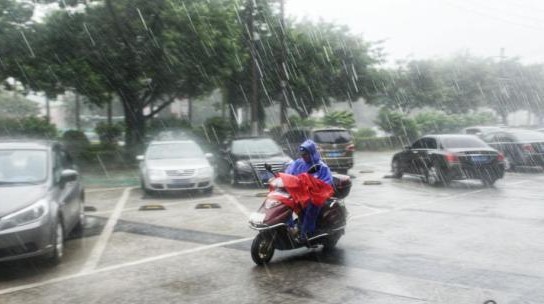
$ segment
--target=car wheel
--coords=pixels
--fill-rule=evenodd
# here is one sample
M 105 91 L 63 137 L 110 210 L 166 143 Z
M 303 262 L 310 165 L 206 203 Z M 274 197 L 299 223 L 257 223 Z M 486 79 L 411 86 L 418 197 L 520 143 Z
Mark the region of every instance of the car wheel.
M 54 239 L 53 247 L 53 251 L 49 257 L 48 258 L 48 262 L 53 265 L 56 265 L 60 263 L 64 254 L 64 229 L 59 216 L 58 221 L 54 232 L 53 241 Z
M 482 179 L 482 183 L 487 187 L 492 187 L 495 183 L 497 180 L 497 178 L 491 177 L 486 177 Z
M 392 163 L 392 167 L 393 177 L 396 178 L 402 178 L 403 174 L 402 169 L 401 169 L 399 161 L 396 158 Z
M 203 190 L 203 193 L 207 195 L 212 195 L 213 193 L 214 186 L 213 188 L 213 186 L 208 188 L 207 188 Z
M 426 170 L 425 175 L 425 182 L 432 186 L 438 186 L 443 184 L 443 182 L 442 175 L 440 171 L 435 165 L 432 166 Z
M 143 179 L 141 179 L 141 186 L 140 184 L 141 189 L 144 193 L 147 196 L 151 196 L 153 194 L 152 190 L 151 190 L 147 188 L 146 189 L 145 183 Z
M 238 185 L 238 181 L 237 179 L 235 170 L 232 167 L 229 172 L 229 182 L 231 186 L 236 186 Z
M 83 198 L 81 198 L 79 212 L 78 217 L 79 215 L 78 221 L 72 232 L 72 235 L 77 236 L 81 236 L 84 230 L 85 225 L 86 223 L 85 206 Z
M 512 162 L 510 158 L 505 156 L 504 163 L 505 161 L 505 171 L 515 171 L 515 166 Z

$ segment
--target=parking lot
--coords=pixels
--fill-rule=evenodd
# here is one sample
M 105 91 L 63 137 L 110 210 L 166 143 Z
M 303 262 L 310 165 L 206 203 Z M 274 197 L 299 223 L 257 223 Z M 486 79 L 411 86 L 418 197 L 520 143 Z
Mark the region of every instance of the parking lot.
M 356 153 L 356 167 L 349 172 L 353 179 L 352 191 L 345 201 L 350 214 L 346 234 L 339 242 L 337 250 L 326 254 L 319 248 L 277 252 L 267 267 L 256 267 L 251 259 L 249 249 L 255 233 L 247 225 L 248 215 L 259 207 L 266 189 L 217 185 L 213 195 L 189 194 L 145 196 L 138 187 L 86 189 L 87 221 L 83 237 L 67 240 L 64 261 L 55 268 L 33 260 L 0 264 L 0 303 L 289 303 L 293 302 L 348 303 L 480 303 L 493 299 L 496 303 L 544 303 L 544 193 L 541 189 L 544 182 L 544 173 L 536 171 L 510 172 L 493 187 L 485 187 L 478 181 L 453 182 L 449 187 L 432 187 L 411 176 L 399 180 L 388 178 L 392 153 L 360 153 Z

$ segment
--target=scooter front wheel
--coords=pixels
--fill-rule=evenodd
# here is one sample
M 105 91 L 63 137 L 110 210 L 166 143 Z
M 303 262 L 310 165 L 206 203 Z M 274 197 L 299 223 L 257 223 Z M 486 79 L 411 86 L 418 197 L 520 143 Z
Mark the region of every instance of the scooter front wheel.
M 253 241 L 251 248 L 251 255 L 254 262 L 258 265 L 262 265 L 266 264 L 270 261 L 273 256 L 275 249 L 273 245 L 273 240 L 272 236 L 263 234 L 264 233 L 259 233 Z

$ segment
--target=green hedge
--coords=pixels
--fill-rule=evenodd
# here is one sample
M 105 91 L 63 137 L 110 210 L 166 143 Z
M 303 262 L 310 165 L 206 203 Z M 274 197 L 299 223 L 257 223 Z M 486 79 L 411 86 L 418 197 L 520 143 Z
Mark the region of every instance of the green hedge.
M 402 137 L 390 136 L 392 137 L 374 137 L 366 138 L 356 137 L 355 142 L 357 151 L 372 151 L 393 150 L 397 150 L 408 144 L 405 140 L 403 141 Z

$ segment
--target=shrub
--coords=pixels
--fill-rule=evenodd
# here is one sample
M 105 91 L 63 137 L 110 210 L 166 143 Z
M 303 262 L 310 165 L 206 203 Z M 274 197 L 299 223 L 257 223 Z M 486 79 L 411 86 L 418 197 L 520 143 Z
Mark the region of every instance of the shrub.
M 346 129 L 350 129 L 355 127 L 356 124 L 353 112 L 343 111 L 335 111 L 327 114 L 323 117 L 322 122 L 324 124 L 328 126 L 332 126 L 341 127 Z
M 88 139 L 84 133 L 80 131 L 74 130 L 67 130 L 63 135 L 61 140 L 63 144 L 67 150 L 74 158 L 79 159 L 85 158 L 84 156 L 85 152 L 89 149 L 90 143 Z
M 52 139 L 56 138 L 57 132 L 56 126 L 50 123 L 44 118 L 41 118 L 32 116 L 18 119 L 14 118 L 5 118 L 0 120 L 0 136 L 7 137 L 26 137 L 31 138 Z
M 376 131 L 370 128 L 359 128 L 355 134 L 355 136 L 358 138 L 371 138 L 376 137 Z
M 419 136 L 418 127 L 415 120 L 410 118 L 399 112 L 394 111 L 390 111 L 384 108 L 381 109 L 379 113 L 376 123 L 381 129 L 403 140 L 403 142 L 410 142 L 416 139 Z
M 100 139 L 101 145 L 113 146 L 117 145 L 117 142 L 122 134 L 123 130 L 123 124 L 121 123 L 110 124 L 102 122 L 95 127 L 95 131 L 98 135 Z

